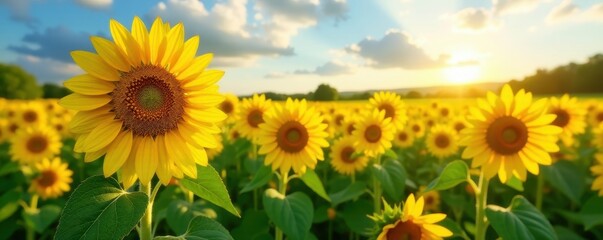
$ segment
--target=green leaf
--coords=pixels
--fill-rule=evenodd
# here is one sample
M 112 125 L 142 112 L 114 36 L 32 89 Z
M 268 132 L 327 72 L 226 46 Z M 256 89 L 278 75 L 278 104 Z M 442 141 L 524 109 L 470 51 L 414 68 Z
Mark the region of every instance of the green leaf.
M 240 193 L 244 193 L 255 189 L 265 185 L 266 184 L 272 179 L 273 173 L 273 172 L 270 166 L 262 166 L 254 175 L 253 179 L 242 189 Z
M 236 216 L 241 217 L 232 203 L 227 190 L 218 172 L 210 165 L 204 167 L 197 164 L 197 170 L 198 178 L 194 179 L 187 177 L 181 180 L 181 184 L 196 195 L 216 205 L 221 207 Z
M 439 225 L 446 228 L 452 232 L 454 234 L 450 237 L 459 237 L 465 239 L 470 239 L 465 232 L 458 223 L 451 219 L 451 218 L 448 217 L 446 218 L 440 222 L 436 223 Z
M 514 176 L 512 176 L 507 183 L 504 183 L 508 186 L 518 191 L 522 192 L 524 191 L 523 182 L 516 177 Z
M 192 204 L 186 201 L 181 200 L 178 200 L 171 202 L 167 209 L 166 216 L 166 220 L 171 229 L 177 234 L 179 235 L 183 234 L 187 231 L 187 227 L 192 219 L 198 216 L 213 217 L 215 218 L 217 214 L 216 214 L 214 210 L 210 208 L 204 208 L 198 201 Z
M 374 175 L 379 181 L 386 194 L 390 197 L 396 202 L 402 201 L 407 175 L 404 168 L 398 161 L 392 160 L 385 160 L 382 165 L 377 164 L 373 164 L 371 170 Z
M 391 149 L 387 149 L 389 150 L 386 150 L 384 154 L 381 156 L 391 159 L 396 160 L 398 157 L 396 153 Z
M 191 220 L 188 226 L 185 234 L 178 236 L 163 236 L 155 237 L 154 240 L 233 240 L 233 239 L 229 232 L 221 225 L 217 222 L 209 218 L 202 216 L 197 216 Z
M 603 224 L 603 198 L 596 195 L 586 201 L 579 213 L 581 219 L 585 226 L 585 230 L 589 230 L 596 226 Z
M 20 165 L 16 162 L 11 161 L 9 162 L 4 162 L 0 168 L 0 176 L 3 176 L 11 173 L 18 172 L 20 169 Z
M 263 202 L 266 213 L 268 216 L 275 224 L 279 228 L 291 239 L 296 240 L 304 240 L 311 227 L 313 216 L 313 206 L 312 202 L 308 196 L 301 192 L 296 192 L 287 196 L 282 195 L 274 189 L 271 188 L 266 190 L 263 198 Z
M 265 211 L 259 210 L 250 209 L 243 212 L 242 217 L 242 221 L 240 225 L 231 231 L 232 235 L 235 239 L 255 239 L 263 235 L 268 234 L 270 229 L 268 216 L 267 216 Z
M 121 239 L 127 235 L 141 219 L 146 209 L 149 202 L 149 198 L 145 193 L 139 192 L 128 192 L 123 189 L 115 179 L 101 176 L 93 176 L 83 181 L 75 190 L 67 202 L 60 219 L 56 234 L 55 239 Z
M 60 214 L 61 210 L 60 206 L 52 205 L 46 205 L 38 209 L 34 209 L 36 210 L 31 209 L 23 211 L 23 216 L 26 224 L 37 232 L 42 233 L 47 229 L 49 225 L 56 221 Z
M 0 222 L 8 218 L 12 215 L 18 210 L 19 206 L 18 201 L 20 200 L 21 196 L 21 192 L 20 192 L 16 190 L 12 190 L 3 194 L 0 198 Z
M 560 239 L 564 239 L 581 240 L 585 240 L 585 239 L 570 229 L 567 228 L 562 226 L 554 226 L 555 231 L 559 238 Z
M 316 175 L 315 171 L 311 169 L 307 169 L 305 174 L 300 177 L 301 180 L 311 189 L 321 197 L 326 200 L 330 202 L 331 200 L 327 194 L 321 181 L 317 174 Z
M 336 206 L 341 203 L 351 200 L 360 196 L 366 192 L 365 189 L 366 184 L 364 182 L 358 181 L 349 185 L 342 190 L 334 193 L 329 194 L 331 200 L 332 206 Z
M 444 190 L 449 189 L 463 182 L 467 181 L 469 174 L 468 166 L 464 161 L 460 160 L 456 160 L 449 163 L 443 170 L 440 174 L 440 176 L 431 182 L 424 191 L 439 190 Z
M 486 215 L 491 225 L 502 239 L 531 239 L 535 240 L 542 239 L 559 239 L 551 225 L 543 214 L 536 209 L 531 203 L 522 196 L 517 195 L 513 199 L 509 208 L 504 208 L 494 205 L 489 205 L 486 210 Z
M 585 190 L 585 186 L 584 181 L 585 177 L 584 174 L 577 165 L 569 161 L 557 161 L 554 165 L 550 166 L 542 166 L 542 173 L 547 180 L 550 184 L 550 185 L 558 190 L 571 200 L 574 203 L 580 205 L 580 199 Z
M 368 216 L 373 213 L 373 206 L 371 201 L 360 199 L 360 200 L 346 204 L 343 209 L 342 213 L 344 221 L 350 230 L 354 232 L 365 236 L 371 233 L 372 228 L 375 226 L 374 222 Z

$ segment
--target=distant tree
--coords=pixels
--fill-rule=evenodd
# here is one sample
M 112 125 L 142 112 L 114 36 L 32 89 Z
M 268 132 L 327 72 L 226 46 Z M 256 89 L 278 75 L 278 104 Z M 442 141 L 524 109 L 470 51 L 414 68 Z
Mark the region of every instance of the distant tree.
M 24 70 L 20 67 L 15 65 L 4 64 L 0 63 L 0 97 L 11 99 L 31 99 L 38 98 L 42 96 L 42 91 L 38 85 L 37 85 L 35 77 Z
M 43 92 L 43 98 L 61 98 L 71 93 L 71 91 L 64 87 L 51 83 L 46 83 L 42 86 Z
M 420 92 L 413 90 L 411 91 L 410 91 L 406 94 L 406 98 L 421 98 L 422 96 L 422 94 Z
M 330 101 L 337 100 L 339 99 L 339 95 L 338 91 L 334 88 L 327 84 L 320 84 L 314 93 L 313 96 L 312 100 L 319 101 Z

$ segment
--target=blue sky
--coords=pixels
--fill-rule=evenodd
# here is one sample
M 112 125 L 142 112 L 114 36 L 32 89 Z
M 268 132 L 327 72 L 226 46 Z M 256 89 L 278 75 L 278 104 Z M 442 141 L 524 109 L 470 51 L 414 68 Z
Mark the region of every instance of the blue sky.
M 583 62 L 590 56 L 603 51 L 603 2 L 591 0 L 468 0 L 464 1 L 444 0 L 226 0 L 211 1 L 179 0 L 150 1 L 145 0 L 0 0 L 0 62 L 18 64 L 35 75 L 40 82 L 60 82 L 82 72 L 69 57 L 70 50 L 92 50 L 88 36 L 95 35 L 110 38 L 108 23 L 112 17 L 129 27 L 134 16 L 141 16 L 148 26 L 157 15 L 173 23 L 184 22 L 188 36 L 201 35 L 199 54 L 214 51 L 215 57 L 210 67 L 225 70 L 226 74 L 220 84 L 222 91 L 240 94 L 269 91 L 289 93 L 308 92 L 314 90 L 319 83 L 327 83 L 341 90 L 389 89 L 480 82 L 506 81 L 533 73 L 538 68 L 550 68 L 571 62 Z

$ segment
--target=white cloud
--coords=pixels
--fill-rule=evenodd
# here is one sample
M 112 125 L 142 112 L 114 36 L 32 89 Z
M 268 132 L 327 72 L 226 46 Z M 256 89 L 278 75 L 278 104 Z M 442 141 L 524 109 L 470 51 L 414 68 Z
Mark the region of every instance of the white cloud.
M 547 21 L 549 22 L 553 22 L 560 21 L 566 18 L 571 17 L 580 12 L 580 10 L 576 5 L 572 3 L 572 0 L 563 0 L 558 6 L 554 7 L 548 15 L 547 17 Z
M 493 10 L 495 14 L 500 15 L 518 13 L 525 13 L 530 11 L 536 8 L 543 0 L 493 0 Z
M 330 61 L 318 67 L 317 67 L 313 70 L 298 70 L 294 71 L 294 74 L 302 75 L 309 74 L 313 74 L 323 76 L 328 76 L 343 75 L 348 74 L 353 72 L 353 68 L 355 68 L 351 65 L 336 61 Z
M 574 4 L 572 0 L 565 0 L 551 10 L 548 15 L 546 19 L 548 23 L 575 22 L 599 22 L 603 21 L 603 3 L 595 4 L 591 6 L 584 10 Z
M 603 3 L 599 3 L 592 6 L 586 10 L 585 11 L 585 18 L 590 19 L 588 20 L 603 21 Z
M 452 16 L 454 20 L 455 24 L 455 29 L 459 31 L 468 32 L 480 32 L 490 30 L 494 30 L 498 25 L 497 21 L 494 18 L 491 11 L 481 8 L 465 8 L 456 13 Z
M 101 9 L 106 9 L 110 7 L 112 5 L 113 1 L 111 0 L 76 0 L 76 3 L 88 8 L 100 10 Z
M 11 19 L 15 21 L 24 23 L 31 27 L 35 23 L 38 21 L 35 18 L 31 16 L 29 12 L 29 7 L 32 1 L 28 0 L 0 0 L 0 4 L 7 6 L 10 12 Z
M 39 58 L 34 56 L 28 55 L 23 55 L 19 57 L 14 63 L 20 66 L 35 76 L 38 82 L 52 82 L 59 83 L 78 74 L 82 74 L 83 72 L 80 67 L 73 63 L 67 63 L 56 60 L 45 58 Z

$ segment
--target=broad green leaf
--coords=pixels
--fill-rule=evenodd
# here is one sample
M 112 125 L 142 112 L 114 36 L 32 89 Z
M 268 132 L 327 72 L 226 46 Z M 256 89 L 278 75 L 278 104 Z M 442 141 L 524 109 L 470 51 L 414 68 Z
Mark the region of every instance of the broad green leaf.
M 60 206 L 52 205 L 45 205 L 39 209 L 31 210 L 32 209 L 23 211 L 23 216 L 26 224 L 37 232 L 39 233 L 43 233 L 49 225 L 56 221 L 60 214 L 61 210 Z
M 3 194 L 0 198 L 0 222 L 8 218 L 12 215 L 18 210 L 19 206 L 18 201 L 20 200 L 21 196 L 21 192 L 20 192 L 16 190 L 12 190 Z
M 0 168 L 0 176 L 3 176 L 11 173 L 18 172 L 20 169 L 20 165 L 16 162 L 10 161 L 8 162 L 3 162 L 1 167 Z
M 167 210 L 171 203 L 177 200 L 179 200 L 183 198 L 182 188 L 173 185 L 169 185 L 166 187 L 161 189 L 157 195 L 153 203 L 153 223 L 157 223 L 164 219 L 167 215 Z
M 166 220 L 171 229 L 177 234 L 180 235 L 184 234 L 187 230 L 187 227 L 192 219 L 198 216 L 213 217 L 214 219 L 217 215 L 213 209 L 204 207 L 198 202 L 192 204 L 186 201 L 180 200 L 176 200 L 171 203 L 168 207 L 166 213 Z
M 304 240 L 311 227 L 313 216 L 313 206 L 312 202 L 308 196 L 301 192 L 296 192 L 287 196 L 282 195 L 274 189 L 266 189 L 263 199 L 264 207 L 267 215 L 275 224 L 279 228 L 287 235 L 289 239 L 298 240 Z
M 452 232 L 454 234 L 450 237 L 459 237 L 465 239 L 470 239 L 465 232 L 458 223 L 453 220 L 449 216 L 440 222 L 436 224 L 446 228 Z
M 240 217 L 240 216 L 232 203 L 227 190 L 220 176 L 211 165 L 204 167 L 197 164 L 197 170 L 198 178 L 194 179 L 187 177 L 181 180 L 182 186 L 191 191 L 196 195 L 214 204 L 223 208 L 234 215 Z
M 2 227 L 0 227 L 0 240 L 6 240 L 15 239 L 10 237 L 18 230 L 22 229 L 23 226 L 17 224 L 18 220 L 17 221 L 18 216 L 16 216 L 14 217 L 8 221 L 2 222 Z
M 577 165 L 572 162 L 568 161 L 557 161 L 554 165 L 550 166 L 542 166 L 542 173 L 550 184 L 550 185 L 558 190 L 571 200 L 574 203 L 580 205 L 580 199 L 585 190 L 585 186 L 584 181 L 585 177 L 584 174 Z
M 268 234 L 270 229 L 268 216 L 267 216 L 265 211 L 259 210 L 250 209 L 242 213 L 242 221 L 240 225 L 231 231 L 232 236 L 236 239 L 256 239 L 261 236 Z
M 371 170 L 373 174 L 379 181 L 386 194 L 391 197 L 394 202 L 398 202 L 402 200 L 404 192 L 407 175 L 404 168 L 398 161 L 394 160 L 385 160 L 382 165 L 377 164 L 373 164 Z
M 366 184 L 365 183 L 360 181 L 356 181 L 340 191 L 333 193 L 329 194 L 331 201 L 332 205 L 335 206 L 339 205 L 341 203 L 351 200 L 360 196 L 366 192 L 365 189 Z
M 573 231 L 565 227 L 561 226 L 554 226 L 555 231 L 559 238 L 560 239 L 582 240 L 584 240 L 586 239 L 582 237 Z
M 396 153 L 391 149 L 387 149 L 389 150 L 386 150 L 384 154 L 381 156 L 391 159 L 396 160 L 398 157 Z
M 371 201 L 361 199 L 354 202 L 346 203 L 343 208 L 342 215 L 344 221 L 350 230 L 354 232 L 365 236 L 371 233 L 372 228 L 375 226 L 374 221 L 367 217 L 373 213 L 373 206 Z
M 443 170 L 440 174 L 440 176 L 431 182 L 424 191 L 439 190 L 444 190 L 449 189 L 463 182 L 467 181 L 469 174 L 468 166 L 464 161 L 460 160 L 456 160 L 449 163 Z
M 185 234 L 178 236 L 163 236 L 155 237 L 154 240 L 233 240 L 233 239 L 229 232 L 221 225 L 217 222 L 209 218 L 202 216 L 197 216 L 191 220 L 188 226 Z
M 494 205 L 489 205 L 486 210 L 486 215 L 491 225 L 502 239 L 523 239 L 527 240 L 552 239 L 559 239 L 551 225 L 543 214 L 536 209 L 531 203 L 522 196 L 517 195 L 513 199 L 509 208 L 504 208 Z
M 321 181 L 317 174 L 316 175 L 315 171 L 311 169 L 307 169 L 305 174 L 300 177 L 301 180 L 311 189 L 321 197 L 326 200 L 330 202 L 331 200 L 327 194 Z
M 145 193 L 139 192 L 128 192 L 123 189 L 115 179 L 101 176 L 94 176 L 85 180 L 76 188 L 67 202 L 60 219 L 58 227 L 56 232 L 55 239 L 121 239 L 127 235 L 141 219 L 149 203 L 149 198 Z
M 265 185 L 266 184 L 272 179 L 273 173 L 271 167 L 267 166 L 262 166 L 254 175 L 253 179 L 242 189 L 240 193 L 244 193 L 255 189 Z
M 596 226 L 603 224 L 603 198 L 596 195 L 586 201 L 586 202 L 581 209 L 579 214 L 585 227 L 585 230 L 589 230 Z

